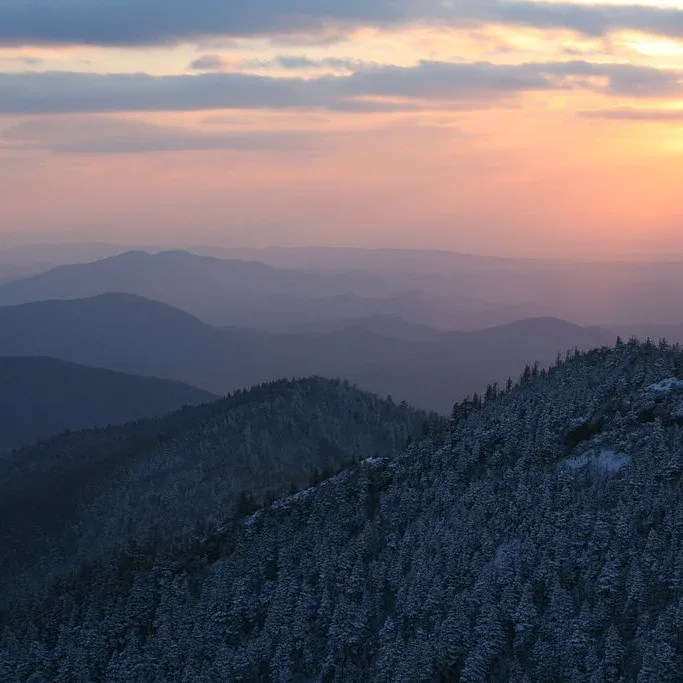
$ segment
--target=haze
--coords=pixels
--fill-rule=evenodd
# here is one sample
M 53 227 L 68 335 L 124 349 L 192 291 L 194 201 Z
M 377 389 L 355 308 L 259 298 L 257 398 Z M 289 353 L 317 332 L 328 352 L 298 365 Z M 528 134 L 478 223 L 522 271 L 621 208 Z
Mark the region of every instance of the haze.
M 680 195 L 682 171 L 683 2 L 608 3 L 487 0 L 483 2 L 415 0 L 361 2 L 282 0 L 172 2 L 174 8 L 149 0 L 133 3 L 0 0 L 0 243 L 103 241 L 180 247 L 195 244 L 230 246 L 314 245 L 443 249 L 494 255 L 583 259 L 666 258 L 683 254 Z

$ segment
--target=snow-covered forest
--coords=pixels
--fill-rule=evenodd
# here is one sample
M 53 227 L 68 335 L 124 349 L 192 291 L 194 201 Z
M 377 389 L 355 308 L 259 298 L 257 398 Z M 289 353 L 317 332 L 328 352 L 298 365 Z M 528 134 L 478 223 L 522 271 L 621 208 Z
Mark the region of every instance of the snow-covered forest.
M 438 424 L 441 419 L 357 390 L 346 382 L 315 379 L 280 381 L 236 393 L 226 399 L 198 407 L 189 407 L 163 418 L 146 420 L 119 427 L 67 433 L 0 459 L 0 581 L 6 588 L 0 592 L 0 603 L 49 587 L 50 583 L 87 563 L 106 559 L 133 543 L 172 548 L 196 537 L 201 529 L 229 518 L 236 509 L 247 510 L 328 477 L 345 466 L 368 457 L 381 457 L 397 452 L 431 423 Z
M 517 385 L 455 406 L 449 425 L 425 422 L 422 435 L 398 455 L 354 451 L 354 463 L 329 479 L 295 482 L 291 493 L 273 502 L 251 501 L 231 512 L 208 511 L 217 488 L 196 491 L 207 523 L 191 538 L 135 543 L 100 561 L 87 563 L 33 600 L 17 600 L 3 612 L 0 678 L 4 681 L 493 681 L 669 681 L 683 669 L 683 498 L 683 354 L 678 348 L 633 342 L 561 360 L 548 372 L 528 368 Z M 413 424 L 406 409 L 394 407 L 377 422 L 378 412 L 391 403 L 355 400 L 356 424 L 383 425 L 393 435 L 385 443 L 405 440 Z M 288 390 L 274 399 L 280 415 L 315 412 L 315 403 L 339 392 L 340 385 L 314 385 L 314 400 L 306 402 L 306 387 Z M 188 485 L 181 478 L 176 489 L 163 492 L 184 500 Z M 138 480 L 140 496 L 145 480 L 154 491 L 155 467 Z M 252 413 L 238 429 L 246 450 Z M 111 499 L 113 518 L 131 503 Z M 190 458 L 215 460 L 197 446 Z M 277 442 L 268 450 L 274 467 L 279 453 Z M 308 423 L 340 433 L 311 417 Z M 43 459 L 36 451 L 33 468 L 38 470 Z

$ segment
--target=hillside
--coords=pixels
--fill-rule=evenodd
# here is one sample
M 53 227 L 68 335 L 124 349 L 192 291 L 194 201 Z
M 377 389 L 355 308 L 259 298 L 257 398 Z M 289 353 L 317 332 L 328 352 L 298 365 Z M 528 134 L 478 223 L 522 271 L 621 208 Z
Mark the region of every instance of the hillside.
M 160 303 L 125 294 L 110 294 L 83 300 L 45 302 L 0 308 L 0 355 L 35 355 L 48 356 L 113 370 L 180 381 L 219 395 L 274 379 L 308 376 L 342 377 L 368 390 L 427 409 L 449 414 L 454 400 L 482 390 L 488 383 L 503 383 L 511 376 L 516 379 L 522 367 L 537 361 L 543 365 L 551 364 L 558 354 L 577 347 L 587 349 L 612 343 L 617 336 L 609 331 L 582 327 L 551 318 L 533 319 L 470 333 L 433 333 L 420 340 L 389 336 L 392 331 L 385 327 L 383 336 L 359 325 L 325 333 L 276 334 L 234 327 L 218 330 L 179 310 Z
M 135 550 L 55 589 L 54 599 L 24 614 L 6 615 L 2 680 L 27 680 L 31 674 L 109 681 L 183 680 L 376 681 L 674 681 L 683 664 L 680 635 L 683 598 L 683 356 L 680 351 L 627 345 L 574 358 L 479 407 L 463 405 L 448 428 L 413 445 L 398 460 L 371 460 L 351 468 L 335 478 L 198 537 L 194 547 L 174 555 L 150 548 Z
M 117 427 L 66 434 L 0 458 L 0 585 L 12 586 L 12 593 L 0 590 L 0 604 L 28 585 L 36 585 L 84 563 L 113 554 L 138 541 L 181 542 L 209 520 L 227 518 L 234 510 L 305 485 L 362 458 L 391 456 L 421 432 L 426 414 L 379 399 L 340 382 L 312 379 L 290 382 L 283 381 L 240 392 L 213 403 L 185 409 L 162 418 Z
M 0 454 L 65 431 L 120 424 L 144 418 L 160 416 L 187 405 L 195 405 L 215 400 L 216 396 L 188 385 L 155 378 L 146 378 L 79 365 L 49 358 L 16 358 L 0 357 Z
M 250 342 L 240 335 L 228 335 L 173 307 L 126 294 L 106 294 L 88 299 L 63 301 L 50 301 L 0 308 L 0 354 L 8 356 L 49 356 L 87 365 L 144 376 L 152 376 L 184 382 L 220 395 L 258 382 L 278 378 L 258 365 L 259 356 L 252 351 Z

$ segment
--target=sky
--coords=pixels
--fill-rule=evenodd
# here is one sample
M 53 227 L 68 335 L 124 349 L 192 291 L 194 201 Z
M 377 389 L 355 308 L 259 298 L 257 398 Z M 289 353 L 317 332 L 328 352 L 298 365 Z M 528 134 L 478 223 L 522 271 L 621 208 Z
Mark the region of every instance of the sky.
M 315 245 L 446 249 L 495 255 L 610 258 L 683 254 L 683 0 L 640 1 L 466 0 L 19 0 L 0 0 L 0 246 L 39 241 L 99 241 L 169 245 L 282 246 Z

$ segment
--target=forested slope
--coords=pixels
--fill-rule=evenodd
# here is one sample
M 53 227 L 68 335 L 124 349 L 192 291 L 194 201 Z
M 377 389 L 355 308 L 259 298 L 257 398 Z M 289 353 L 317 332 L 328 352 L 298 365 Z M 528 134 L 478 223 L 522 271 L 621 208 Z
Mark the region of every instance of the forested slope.
M 230 518 L 236 509 L 247 510 L 268 497 L 275 498 L 333 474 L 343 466 L 370 457 L 390 456 L 404 448 L 407 440 L 420 434 L 427 415 L 359 391 L 347 383 L 318 379 L 282 381 L 239 392 L 217 402 L 182 410 L 166 417 L 122 426 L 66 434 L 0 458 L 0 604 L 20 598 L 83 564 L 108 557 L 131 544 L 153 543 L 158 548 L 170 549 L 195 536 L 200 527 Z
M 526 372 L 521 386 L 485 402 L 459 405 L 448 428 L 413 444 L 398 460 L 370 459 L 311 489 L 199 535 L 193 547 L 174 554 L 151 547 L 134 549 L 55 588 L 52 599 L 6 617 L 0 679 L 26 681 L 33 672 L 55 681 L 406 681 L 675 681 L 683 667 L 683 359 L 679 350 L 631 344 L 578 356 L 545 373 Z

